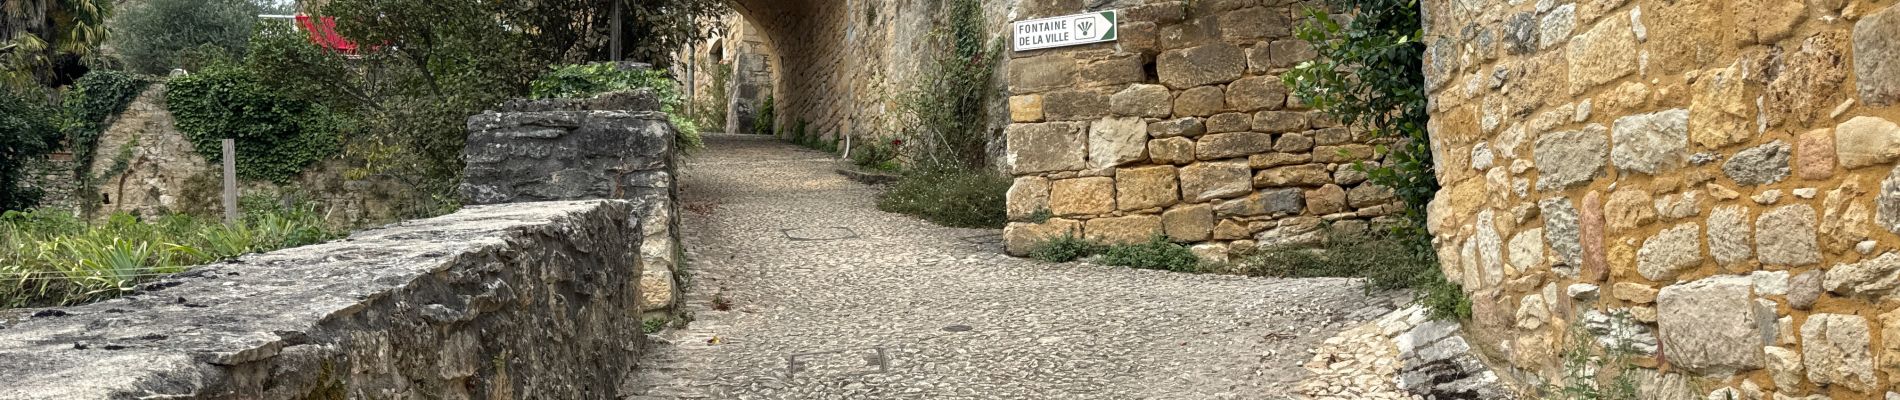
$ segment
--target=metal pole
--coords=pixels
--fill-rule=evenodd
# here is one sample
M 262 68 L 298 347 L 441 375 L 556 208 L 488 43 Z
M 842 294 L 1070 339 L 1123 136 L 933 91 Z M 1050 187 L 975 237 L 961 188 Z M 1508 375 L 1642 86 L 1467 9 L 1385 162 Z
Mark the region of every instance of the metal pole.
M 223 188 L 223 197 L 222 201 L 224 212 L 224 220 L 227 225 L 233 225 L 237 223 L 239 213 L 237 208 L 238 190 L 236 178 L 235 157 L 235 145 L 233 139 L 222 139 Z
M 624 0 L 614 0 L 614 4 L 611 25 L 612 32 L 611 39 L 611 48 L 610 53 L 611 61 L 618 62 L 623 61 L 623 36 Z

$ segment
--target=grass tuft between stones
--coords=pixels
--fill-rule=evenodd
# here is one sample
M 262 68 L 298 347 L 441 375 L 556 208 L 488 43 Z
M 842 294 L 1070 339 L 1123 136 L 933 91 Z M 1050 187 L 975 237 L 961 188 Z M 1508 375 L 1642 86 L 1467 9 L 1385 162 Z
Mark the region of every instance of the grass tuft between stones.
M 1121 245 L 1106 245 L 1065 234 L 1048 240 L 1032 249 L 1029 254 L 1032 258 L 1050 262 L 1067 262 L 1092 256 L 1100 256 L 1096 261 L 1104 265 L 1125 266 L 1133 268 L 1163 270 L 1181 272 L 1199 272 L 1203 270 L 1200 260 L 1187 247 L 1171 242 L 1164 236 L 1156 236 L 1147 242 Z
M 1328 236 L 1317 245 L 1291 244 L 1262 247 L 1242 256 L 1231 267 L 1231 272 L 1247 275 L 1298 278 L 1321 277 L 1353 277 L 1366 279 L 1367 290 L 1414 289 L 1415 301 L 1429 307 L 1433 318 L 1470 318 L 1471 306 L 1460 285 L 1447 281 L 1438 268 L 1437 261 L 1429 252 L 1425 252 L 1394 234 L 1376 233 L 1337 233 Z
M 913 171 L 908 173 L 896 184 L 880 196 L 876 206 L 883 211 L 916 216 L 940 225 L 965 228 L 1001 228 L 1006 222 L 1006 193 L 1013 182 L 1010 178 L 990 172 L 945 169 L 934 171 Z

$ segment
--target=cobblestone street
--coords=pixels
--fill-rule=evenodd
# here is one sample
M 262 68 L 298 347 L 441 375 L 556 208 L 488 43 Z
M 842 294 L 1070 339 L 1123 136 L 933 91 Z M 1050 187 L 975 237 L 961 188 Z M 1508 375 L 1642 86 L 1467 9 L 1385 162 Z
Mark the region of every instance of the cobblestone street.
M 1357 282 L 1345 279 L 1274 279 L 1137 270 L 1075 263 L 1051 264 L 1003 256 L 998 231 L 948 228 L 874 209 L 875 189 L 835 175 L 827 155 L 760 136 L 708 135 L 707 147 L 684 161 L 682 184 L 689 281 L 683 306 L 695 319 L 687 328 L 667 330 L 653 344 L 635 390 L 640 399 L 711 398 L 717 399 L 778 398 L 1265 399 L 1302 398 L 1298 387 L 1321 341 L 1394 310 L 1392 295 L 1366 296 Z

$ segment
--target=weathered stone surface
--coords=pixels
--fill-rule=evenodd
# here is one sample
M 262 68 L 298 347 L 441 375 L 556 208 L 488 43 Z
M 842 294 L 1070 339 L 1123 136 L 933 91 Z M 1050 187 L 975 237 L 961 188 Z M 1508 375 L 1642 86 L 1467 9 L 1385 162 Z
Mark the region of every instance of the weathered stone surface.
M 1088 123 L 1057 122 L 1036 124 L 1012 124 L 1005 129 L 1006 142 L 1011 172 L 1019 175 L 1045 172 L 1079 170 L 1086 167 L 1087 140 L 1083 130 Z
M 1786 297 L 1791 307 L 1801 310 L 1809 310 L 1820 296 L 1823 290 L 1823 273 L 1819 271 L 1807 271 L 1789 278 L 1789 291 Z
M 1806 17 L 1806 1 L 1739 0 L 1731 9 L 1737 12 L 1735 26 L 1737 30 L 1733 36 L 1734 40 L 1742 44 L 1772 44 L 1789 36 L 1793 29 L 1794 25 Z
M 1766 368 L 1769 372 L 1771 379 L 1778 388 L 1799 388 L 1803 381 L 1804 369 L 1802 365 L 1800 354 L 1787 348 L 1774 346 L 1767 346 L 1764 350 Z
M 1198 137 L 1206 132 L 1202 119 L 1196 118 L 1180 118 L 1150 123 L 1148 129 L 1151 137 L 1158 138 L 1185 137 Z
M 1560 6 L 1550 10 L 1541 18 L 1539 25 L 1539 35 L 1541 47 L 1546 49 L 1557 46 L 1570 37 L 1577 23 L 1576 4 L 1572 3 Z
M 1077 66 L 1075 61 L 1065 53 L 1013 59 L 1009 63 L 1009 84 L 1011 93 L 1030 93 L 1069 87 L 1074 84 L 1074 75 Z
M 1286 100 L 1288 94 L 1286 86 L 1277 76 L 1257 76 L 1237 80 L 1228 85 L 1226 89 L 1227 103 L 1230 109 L 1241 112 L 1251 112 L 1259 110 L 1276 110 L 1285 106 Z
M 1099 119 L 1107 116 L 1110 109 L 1110 99 L 1111 93 L 1100 89 L 1061 89 L 1043 94 L 1043 108 L 1045 119 L 1051 121 L 1083 121 Z
M 1091 215 L 1108 213 L 1115 210 L 1115 179 L 1107 177 L 1087 177 L 1081 178 L 1055 180 L 1052 184 L 1049 201 L 1049 210 L 1053 215 L 1061 216 Z
M 1608 144 L 1607 129 L 1598 124 L 1581 130 L 1552 132 L 1542 135 L 1534 142 L 1533 153 L 1535 165 L 1540 172 L 1537 186 L 1538 190 L 1560 190 L 1583 184 L 1600 175 L 1608 161 Z
M 1664 281 L 1672 278 L 1683 271 L 1693 268 L 1701 263 L 1704 258 L 1701 247 L 1701 234 L 1699 225 L 1693 222 L 1683 224 L 1664 230 L 1644 241 L 1637 255 L 1638 272 L 1645 278 L 1655 281 Z
M 1090 87 L 1113 86 L 1145 81 L 1146 75 L 1143 57 L 1137 54 L 1125 53 L 1105 58 L 1084 61 L 1076 76 L 1079 80 L 1077 87 Z
M 1195 141 L 1185 137 L 1169 137 L 1150 140 L 1148 144 L 1148 150 L 1151 161 L 1158 164 L 1164 164 L 1181 165 L 1191 163 L 1197 160 L 1194 153 Z
M 1130 216 L 1091 219 L 1086 221 L 1083 228 L 1084 237 L 1089 240 L 1105 244 L 1130 244 L 1146 242 L 1157 235 L 1163 234 L 1162 217 L 1157 215 L 1132 215 Z
M 1617 282 L 1612 288 L 1612 294 L 1614 298 L 1630 302 L 1636 304 L 1645 304 L 1654 303 L 1659 292 L 1657 288 L 1639 283 L 1631 282 Z
M 1331 177 L 1324 164 L 1306 164 L 1300 165 L 1274 168 L 1263 170 L 1253 176 L 1253 186 L 1260 187 L 1307 186 L 1319 186 L 1331 183 Z
M 1202 86 L 1182 91 L 1174 98 L 1174 117 L 1207 117 L 1227 111 L 1223 90 L 1218 86 Z
M 1214 208 L 1216 215 L 1222 217 L 1246 217 L 1279 214 L 1299 214 L 1304 208 L 1304 197 L 1301 190 L 1296 188 L 1283 188 L 1266 190 L 1241 198 L 1217 202 Z
M 1058 218 L 1053 218 L 1041 223 L 1014 222 L 1007 224 L 1003 232 L 1006 252 L 1011 255 L 1024 256 L 1048 240 L 1068 236 L 1082 238 L 1082 223 L 1078 221 Z
M 1203 203 L 1179 206 L 1165 211 L 1162 216 L 1164 234 L 1174 241 L 1189 242 L 1207 241 L 1212 235 L 1215 224 L 1212 209 L 1209 205 Z
M 1882 346 L 1877 356 L 1881 363 L 1880 368 L 1889 373 L 1890 380 L 1894 372 L 1900 371 L 1900 340 L 1894 340 L 1900 337 L 1900 308 L 1880 315 Z M 1888 399 L 1893 397 L 1893 392 L 1889 392 Z
M 1877 383 L 1875 375 L 1869 325 L 1864 317 L 1848 314 L 1817 313 L 1809 316 L 1801 327 L 1802 356 L 1808 379 L 1817 384 L 1826 385 L 1839 385 L 1859 392 L 1868 393 L 1873 391 Z
M 1252 129 L 1256 131 L 1278 133 L 1295 132 L 1304 131 L 1310 127 L 1309 121 L 1305 113 L 1289 111 L 1262 111 L 1253 114 L 1252 123 Z
M 1752 124 L 1755 114 L 1753 104 L 1746 92 L 1745 74 L 1734 65 L 1724 69 L 1705 70 L 1691 85 L 1692 98 L 1689 127 L 1692 141 L 1706 148 L 1718 148 L 1742 142 L 1754 135 Z
M 1197 86 L 1229 82 L 1240 78 L 1247 68 L 1245 53 L 1241 48 L 1225 43 L 1215 43 L 1200 46 L 1163 52 L 1156 60 L 1158 76 L 1161 83 L 1175 89 L 1183 89 Z
M 1536 14 L 1532 12 L 1522 12 L 1509 16 L 1504 23 L 1504 36 L 1507 51 L 1511 54 L 1524 54 L 1536 51 L 1540 43 L 1540 31 L 1537 24 L 1538 20 Z
M 1607 282 L 1608 265 L 1605 246 L 1606 234 L 1603 197 L 1600 191 L 1591 191 L 1586 194 L 1583 200 L 1579 223 L 1581 263 L 1578 267 L 1579 277 L 1586 282 Z M 1537 208 L 1523 207 L 1524 210 L 1535 212 Z
M 460 190 L 467 204 L 492 204 L 535 201 L 622 198 L 671 193 L 672 170 L 669 161 L 674 150 L 674 132 L 664 114 L 658 112 L 586 111 L 540 111 L 531 112 L 485 113 L 469 117 L 465 175 Z
M 1900 233 L 1900 166 L 1896 166 L 1882 182 L 1875 201 L 1877 208 L 1877 223 L 1882 227 L 1890 231 Z M 1856 203 L 1849 207 L 1848 218 L 1852 220 L 1853 206 L 1859 206 L 1861 203 Z M 1828 202 L 1833 203 L 1837 197 L 1831 190 Z M 1837 207 L 1829 207 L 1830 215 Z M 1851 234 L 1845 239 L 1854 239 Z M 1853 226 L 1848 226 L 1843 229 L 1851 229 Z
M 1612 129 L 1613 148 L 1610 154 L 1614 164 L 1618 169 L 1653 175 L 1670 171 L 1682 165 L 1688 159 L 1688 109 L 1674 109 L 1652 113 L 1627 116 L 1617 119 Z
M 1273 151 L 1284 153 L 1298 153 L 1307 152 L 1313 149 L 1315 145 L 1315 140 L 1310 136 L 1300 133 L 1287 133 L 1282 135 L 1274 142 Z
M 1195 153 L 1197 158 L 1201 160 L 1216 160 L 1240 157 L 1272 151 L 1274 146 L 1271 135 L 1257 132 L 1234 132 L 1230 133 L 1207 134 L 1197 140 Z
M 1205 124 L 1207 133 L 1217 133 L 1234 132 L 1250 130 L 1252 126 L 1251 115 L 1244 113 L 1222 113 L 1207 117 Z
M 1095 121 L 1089 128 L 1089 168 L 1096 169 L 1116 167 L 1147 159 L 1146 146 L 1149 136 L 1147 132 L 1147 124 L 1139 118 L 1130 117 L 1112 118 Z
M 1900 36 L 1900 9 L 1888 7 L 1881 11 L 1864 17 L 1855 24 L 1853 34 L 1853 61 L 1860 100 L 1872 106 L 1885 106 L 1894 104 L 1900 97 L 1900 44 L 1892 39 Z
M 1213 235 L 1215 240 L 1224 240 L 1249 239 L 1252 232 L 1242 223 L 1232 220 L 1221 220 L 1216 225 Z
M 1021 221 L 1039 213 L 1049 212 L 1049 200 L 1051 188 L 1051 183 L 1048 179 L 1037 176 L 1017 177 L 1006 194 L 1006 205 L 1008 218 L 1013 221 Z
M 1778 182 L 1787 177 L 1790 171 L 1789 162 L 1791 151 L 1790 146 L 1778 139 L 1769 143 L 1738 152 L 1724 163 L 1722 169 L 1727 176 L 1742 185 L 1763 185 Z
M 1249 155 L 1248 163 L 1251 167 L 1257 169 L 1265 169 L 1282 166 L 1305 164 L 1311 162 L 1311 154 L 1275 153 Z
M 1900 126 L 1891 121 L 1878 117 L 1863 116 L 1853 118 L 1835 127 L 1835 147 L 1838 160 L 1842 167 L 1849 169 L 1888 164 L 1900 158 Z
M 1579 266 L 1582 262 L 1582 241 L 1579 223 L 1578 211 L 1571 201 L 1565 198 L 1554 198 L 1540 201 L 1538 205 L 1545 224 L 1546 236 L 1552 251 L 1558 262 L 1567 266 Z
M 1662 347 L 1671 364 L 1685 370 L 1706 375 L 1722 375 L 1763 366 L 1763 347 L 1751 296 L 1752 283 L 1747 278 L 1738 276 L 1717 276 L 1665 287 L 1657 295 L 1658 324 Z
M 1781 69 L 1767 85 L 1761 105 L 1769 126 L 1786 126 L 1792 128 L 1819 127 L 1813 122 L 1821 118 L 1831 118 L 1829 113 L 1839 97 L 1839 89 L 1844 82 L 1849 68 L 1842 44 L 1847 41 L 1845 32 L 1824 31 L 1802 40 L 1799 48 L 1781 57 Z
M 1812 207 L 1804 204 L 1796 204 L 1777 208 L 1762 213 L 1756 222 L 1756 245 L 1760 263 L 1771 265 L 1796 266 L 1818 264 L 1820 260 L 1816 228 L 1816 213 Z
M 1346 192 L 1343 188 L 1335 184 L 1328 184 L 1319 188 L 1306 192 L 1305 197 L 1305 202 L 1309 210 L 1315 215 L 1325 215 L 1347 211 Z
M 1250 41 L 1288 36 L 1292 25 L 1286 12 L 1282 9 L 1265 7 L 1248 7 L 1220 14 L 1217 18 L 1223 41 Z
M 1166 87 L 1159 85 L 1135 84 L 1127 87 L 1111 96 L 1110 101 L 1112 114 L 1119 116 L 1133 116 L 1155 118 L 1167 118 L 1173 114 L 1172 94 Z
M 1533 228 L 1518 233 L 1511 238 L 1508 244 L 1508 262 L 1519 271 L 1528 271 L 1542 265 L 1545 260 L 1545 242 L 1542 228 Z
M 1275 227 L 1258 232 L 1254 237 L 1258 246 L 1268 246 L 1302 244 L 1311 244 L 1316 243 L 1323 239 L 1321 228 L 1323 224 L 1322 219 L 1315 217 L 1294 217 L 1280 220 Z
M 1343 144 L 1345 145 L 1320 146 L 1313 148 L 1313 157 L 1316 162 L 1337 163 L 1348 163 L 1372 160 L 1375 156 L 1375 148 L 1369 145 L 1361 144 Z
M 1130 211 L 1171 205 L 1180 200 L 1175 167 L 1169 166 L 1149 166 L 1151 167 L 1117 168 L 1115 175 L 1115 187 L 1116 205 L 1121 210 Z
M 1638 228 L 1656 221 L 1657 216 L 1653 205 L 1654 201 L 1647 191 L 1640 189 L 1626 188 L 1612 192 L 1604 206 L 1604 214 L 1607 224 L 1608 232 L 1614 234 Z
M 1709 249 L 1712 257 L 1719 263 L 1725 266 L 1734 266 L 1748 261 L 1753 255 L 1753 248 L 1751 244 L 1752 231 L 1747 208 L 1742 206 L 1728 206 L 1718 208 L 1712 211 L 1708 219 Z
M 1635 72 L 1637 66 L 1638 44 L 1631 28 L 1632 20 L 1625 18 L 1609 18 L 1597 22 L 1591 29 L 1570 39 L 1567 49 L 1568 70 L 1571 93 L 1577 94 L 1601 84 L 1612 81 Z
M 1832 177 L 1837 160 L 1837 150 L 1835 146 L 1833 131 L 1829 129 L 1816 129 L 1803 134 L 1797 138 L 1794 171 L 1799 178 L 1811 180 L 1824 180 Z
M 1358 168 L 1358 165 L 1345 165 L 1335 169 L 1333 176 L 1335 183 L 1343 185 L 1356 185 L 1365 182 L 1369 179 L 1368 173 Z
M 600 370 L 630 371 L 640 365 L 644 339 L 638 305 L 639 254 L 643 202 L 614 200 L 470 206 L 448 216 L 418 220 L 353 234 L 349 240 L 243 256 L 239 262 L 208 265 L 153 283 L 164 295 L 128 297 L 61 309 L 61 317 L 17 319 L 0 332 L 0 392 L 0 397 L 45 399 L 196 398 L 382 398 L 394 393 L 466 393 L 468 382 L 481 382 L 485 393 L 526 393 L 559 398 L 622 397 L 621 374 L 600 374 Z M 530 301 L 536 293 L 564 293 L 563 301 Z M 506 373 L 491 368 L 497 359 L 509 360 Z M 509 262 L 496 262 L 496 254 L 507 254 Z
M 1044 117 L 1042 95 L 1031 95 L 1011 96 L 1009 99 L 1009 108 L 1012 122 L 1022 123 L 1037 122 L 1041 122 Z
M 1382 204 L 1393 201 L 1397 195 L 1388 188 L 1372 184 L 1363 184 L 1354 187 L 1348 190 L 1348 204 L 1356 208 L 1365 208 Z
M 1192 202 L 1204 202 L 1210 200 L 1242 196 L 1252 191 L 1251 170 L 1245 162 L 1232 161 L 1234 162 L 1200 162 L 1180 169 L 1180 176 L 1182 197 Z
M 1830 292 L 1850 296 L 1880 297 L 1894 293 L 1895 289 L 1900 287 L 1900 253 L 1887 252 L 1876 257 L 1855 263 L 1837 265 L 1827 270 L 1822 282 L 1823 287 Z

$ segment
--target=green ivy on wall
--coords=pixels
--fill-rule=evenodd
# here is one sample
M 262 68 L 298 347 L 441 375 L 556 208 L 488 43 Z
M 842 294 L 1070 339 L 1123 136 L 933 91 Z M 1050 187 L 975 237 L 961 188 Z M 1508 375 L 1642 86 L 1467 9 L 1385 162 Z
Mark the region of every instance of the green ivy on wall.
M 553 71 L 530 83 L 530 93 L 532 98 L 582 98 L 610 92 L 643 89 L 651 90 L 661 102 L 662 112 L 666 113 L 677 131 L 678 145 L 684 149 L 695 149 L 703 146 L 697 123 L 690 118 L 684 117 L 688 110 L 678 86 L 663 70 L 623 69 L 612 63 L 562 65 Z
M 75 157 L 74 176 L 82 187 L 89 187 L 94 178 L 91 174 L 98 141 L 102 134 L 151 83 L 149 79 L 131 73 L 107 70 L 96 70 L 80 78 L 74 85 L 75 89 L 64 98 L 62 106 L 66 121 L 63 128 L 68 147 Z M 90 194 L 91 190 L 81 190 L 82 195 Z
M 336 153 L 340 147 L 340 133 L 347 130 L 351 121 L 318 103 L 285 95 L 268 86 L 252 72 L 238 67 L 216 66 L 199 73 L 172 80 L 168 91 L 167 104 L 181 130 L 199 153 L 215 164 L 222 161 L 222 139 L 235 139 L 237 172 L 240 179 L 285 183 L 315 162 Z

